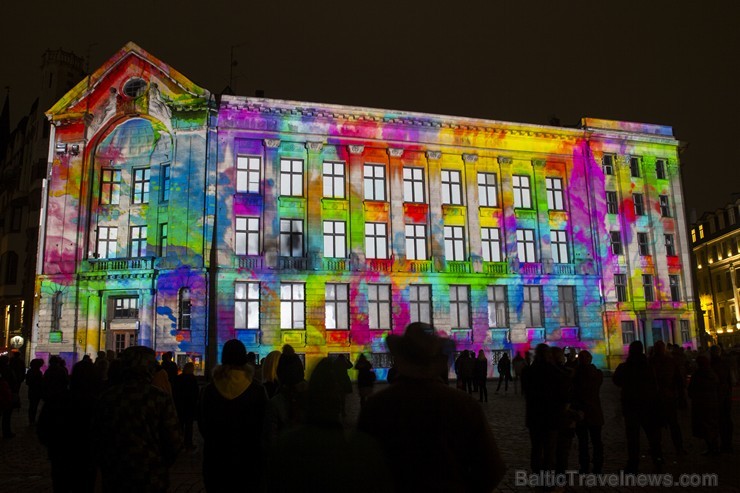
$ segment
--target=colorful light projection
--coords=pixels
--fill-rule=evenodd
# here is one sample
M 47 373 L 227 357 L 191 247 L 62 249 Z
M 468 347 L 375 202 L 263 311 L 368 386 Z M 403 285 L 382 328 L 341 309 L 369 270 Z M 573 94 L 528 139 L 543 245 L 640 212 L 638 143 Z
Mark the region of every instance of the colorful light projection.
M 384 340 L 389 328 L 371 329 L 368 310 L 370 290 L 377 284 L 390 286 L 391 331 L 402 331 L 426 296 L 419 286 L 429 287 L 433 323 L 462 350 L 522 351 L 541 341 L 591 350 L 602 367 L 624 354 L 620 321 L 694 320 L 688 298 L 671 304 L 667 273 L 681 276 L 683 286 L 690 286 L 681 266 L 687 264 L 678 173 L 677 143 L 665 127 L 585 119 L 581 130 L 326 105 L 224 96 L 214 113 L 209 113 L 209 94 L 131 43 L 56 105 L 49 114 L 57 124 L 55 142 L 82 142 L 84 135 L 92 136 L 80 156 L 55 155 L 44 231 L 46 240 L 39 294 L 37 351 L 82 353 L 117 344 L 131 323 L 114 320 L 119 297 L 136 297 L 139 304 L 135 324 L 138 340 L 158 350 L 208 357 L 213 365 L 223 342 L 236 336 L 262 356 L 291 342 L 310 364 L 327 353 L 387 353 Z M 259 329 L 235 328 L 235 286 L 237 282 L 259 282 Z M 349 331 L 325 328 L 326 283 L 348 284 Z M 305 328 L 281 328 L 281 286 L 287 282 L 303 285 Z M 237 254 L 237 218 L 259 218 L 258 253 L 251 255 Z M 346 254 L 339 259 L 324 256 L 323 221 L 344 221 Z M 303 242 L 299 257 L 280 256 L 281 219 L 300 220 Z M 365 224 L 385 224 L 388 258 L 366 259 Z M 323 163 L 344 163 L 343 194 L 323 195 Z M 382 200 L 366 200 L 363 171 L 368 162 L 384 169 Z M 488 286 L 506 286 L 507 320 L 490 325 Z M 445 258 L 445 226 L 464 228 L 465 253 L 458 262 Z M 501 243 L 500 262 L 483 262 L 481 228 L 499 228 Z M 424 199 L 417 203 L 405 200 L 403 168 L 422 170 Z M 424 226 L 427 243 L 422 259 L 408 260 L 406 225 Z M 289 197 L 281 189 L 281 161 L 285 158 L 301 163 L 299 187 Z M 460 173 L 460 204 L 442 204 L 442 170 Z M 496 174 L 497 203 L 480 205 L 477 173 Z M 57 321 L 48 300 L 63 292 L 63 344 L 49 342 L 49 332 Z M 628 275 L 630 302 L 617 302 L 613 280 L 616 272 Z M 101 255 L 101 228 L 118 228 L 112 254 Z M 636 233 L 650 233 L 654 245 L 651 256 L 639 254 Z M 645 301 L 641 283 L 645 272 L 655 277 L 655 301 Z M 128 97 L 120 92 L 134 76 L 147 87 L 140 96 Z M 239 156 L 254 157 L 256 176 L 238 175 Z M 680 256 L 666 256 L 659 239 L 674 234 Z M 516 232 L 531 231 L 533 258 L 526 258 Z M 612 254 L 609 232 L 620 231 L 626 254 Z M 630 177 L 627 156 L 640 155 L 643 177 Z M 656 159 L 664 159 L 670 173 L 662 179 L 649 172 Z M 620 198 L 618 214 L 607 211 L 606 191 L 616 191 Z M 537 288 L 542 321 L 527 322 L 535 305 L 530 287 Z M 182 292 L 188 288 L 189 328 L 182 327 Z M 616 156 L 616 174 L 604 174 L 601 156 Z M 645 215 L 635 215 L 632 192 L 644 195 Z M 673 205 L 674 217 L 665 217 L 658 198 L 664 194 Z M 454 303 L 449 291 L 467 287 L 467 303 Z M 574 293 L 573 316 L 567 316 L 563 293 Z M 466 312 L 470 322 L 456 324 L 453 306 Z M 527 183 L 528 204 L 518 204 L 522 182 Z M 134 244 L 146 249 L 146 255 L 131 255 Z M 119 201 L 111 204 L 110 193 L 117 185 Z M 146 241 L 135 243 L 144 228 Z M 148 185 L 148 201 L 141 199 Z

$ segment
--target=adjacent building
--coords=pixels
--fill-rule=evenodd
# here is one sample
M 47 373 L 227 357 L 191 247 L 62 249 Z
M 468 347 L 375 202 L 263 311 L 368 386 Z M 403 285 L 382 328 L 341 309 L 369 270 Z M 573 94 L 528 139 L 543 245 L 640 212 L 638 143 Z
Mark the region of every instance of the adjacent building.
M 72 360 L 104 348 L 119 351 L 136 342 L 176 353 L 179 360 L 212 365 L 226 339 L 237 338 L 261 357 L 289 342 L 308 364 L 326 355 L 370 353 L 381 374 L 392 363 L 383 338 L 417 320 L 431 322 L 461 349 L 484 350 L 494 361 L 504 352 L 525 351 L 540 341 L 594 352 L 598 365 L 609 366 L 622 359 L 631 340 L 695 344 L 696 329 L 677 142 L 670 127 L 584 118 L 577 129 L 335 105 L 225 95 L 217 98 L 131 42 L 48 111 L 53 127 L 49 184 L 42 222 L 43 244 L 37 287 L 37 328 L 32 345 L 34 354 L 60 354 Z
M 699 299 L 699 307 L 704 329 L 713 344 L 722 343 L 726 348 L 740 344 L 740 197 L 733 202 L 702 215 L 699 221 L 691 225 L 691 239 L 696 267 L 695 274 Z

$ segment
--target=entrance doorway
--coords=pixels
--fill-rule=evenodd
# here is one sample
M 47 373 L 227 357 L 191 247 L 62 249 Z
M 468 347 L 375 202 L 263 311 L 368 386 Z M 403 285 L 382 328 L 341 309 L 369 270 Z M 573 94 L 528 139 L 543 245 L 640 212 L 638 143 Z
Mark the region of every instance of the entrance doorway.
M 135 330 L 113 330 L 112 333 L 112 347 L 118 356 L 128 347 L 137 345 L 137 338 Z
M 652 338 L 651 345 L 653 345 L 660 340 L 667 344 L 674 342 L 672 326 L 673 324 L 673 319 L 654 319 L 652 322 L 652 328 L 651 332 Z

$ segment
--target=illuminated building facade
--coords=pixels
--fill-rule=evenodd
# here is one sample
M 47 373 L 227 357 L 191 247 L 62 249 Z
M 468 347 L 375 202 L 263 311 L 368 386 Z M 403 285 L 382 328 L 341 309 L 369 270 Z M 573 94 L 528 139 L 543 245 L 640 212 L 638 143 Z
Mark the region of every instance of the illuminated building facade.
M 590 349 L 602 367 L 621 360 L 631 339 L 695 342 L 693 303 L 679 174 L 678 146 L 670 127 L 584 118 L 580 128 L 554 127 L 333 105 L 232 96 L 214 97 L 131 43 L 48 112 L 55 128 L 38 304 L 36 353 L 65 353 L 70 358 L 105 347 L 119 350 L 135 341 L 212 364 L 225 340 L 238 338 L 261 357 L 285 343 L 291 343 L 308 364 L 328 354 L 369 352 L 381 374 L 391 364 L 383 338 L 416 320 L 431 322 L 461 349 L 484 349 L 495 360 L 502 351 L 525 350 L 540 342 Z
M 740 343 L 740 198 L 724 207 L 703 215 L 699 221 L 691 226 L 691 239 L 696 265 L 695 273 L 704 328 L 714 343 L 721 343 L 728 348 Z

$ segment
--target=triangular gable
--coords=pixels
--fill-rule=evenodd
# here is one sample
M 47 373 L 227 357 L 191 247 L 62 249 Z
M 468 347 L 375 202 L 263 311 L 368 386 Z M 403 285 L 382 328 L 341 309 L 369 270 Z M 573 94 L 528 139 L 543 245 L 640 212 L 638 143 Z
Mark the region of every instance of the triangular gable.
M 110 88 L 121 89 L 117 86 L 121 79 L 133 75 L 145 75 L 158 82 L 159 90 L 163 100 L 178 107 L 200 107 L 209 100 L 211 95 L 206 89 L 199 87 L 179 72 L 141 48 L 133 42 L 129 42 L 90 76 L 86 77 L 62 97 L 46 114 L 51 120 L 76 119 L 87 113 L 101 101 L 110 98 Z

